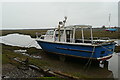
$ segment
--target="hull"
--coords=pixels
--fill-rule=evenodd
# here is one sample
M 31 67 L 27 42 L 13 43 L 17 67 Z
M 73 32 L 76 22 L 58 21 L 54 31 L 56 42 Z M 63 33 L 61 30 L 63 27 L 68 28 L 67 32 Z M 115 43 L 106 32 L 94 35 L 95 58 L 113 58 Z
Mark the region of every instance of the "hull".
M 88 59 L 100 60 L 98 61 L 102 60 L 106 60 L 112 57 L 113 51 L 114 53 L 115 43 L 111 43 L 109 44 L 96 46 L 90 45 L 78 45 L 73 43 L 73 44 L 62 43 L 58 42 L 60 43 L 53 42 L 49 42 L 40 40 L 37 40 L 38 44 L 41 46 L 44 51 L 57 54 L 76 57 Z

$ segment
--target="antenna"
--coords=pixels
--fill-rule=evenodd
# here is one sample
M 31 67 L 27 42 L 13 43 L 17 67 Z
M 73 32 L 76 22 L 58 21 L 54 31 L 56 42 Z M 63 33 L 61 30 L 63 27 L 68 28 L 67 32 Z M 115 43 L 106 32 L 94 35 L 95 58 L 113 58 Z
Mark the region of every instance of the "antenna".
M 63 20 L 63 24 L 64 22 L 63 26 L 64 28 L 67 18 L 67 16 L 64 17 L 65 20 Z
M 111 14 L 109 14 L 109 29 L 111 24 L 110 22 L 111 18 Z

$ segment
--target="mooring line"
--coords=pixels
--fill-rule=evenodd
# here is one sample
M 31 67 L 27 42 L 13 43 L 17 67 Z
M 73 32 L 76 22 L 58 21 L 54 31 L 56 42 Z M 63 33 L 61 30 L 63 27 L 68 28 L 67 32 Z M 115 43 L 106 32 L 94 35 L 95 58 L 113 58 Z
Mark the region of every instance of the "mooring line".
M 95 50 L 95 46 L 94 45 L 93 50 L 91 56 L 88 61 L 85 65 L 84 70 L 86 69 L 86 72 L 88 70 L 92 62 L 91 58 L 92 58 Z M 88 64 L 88 68 L 87 66 Z

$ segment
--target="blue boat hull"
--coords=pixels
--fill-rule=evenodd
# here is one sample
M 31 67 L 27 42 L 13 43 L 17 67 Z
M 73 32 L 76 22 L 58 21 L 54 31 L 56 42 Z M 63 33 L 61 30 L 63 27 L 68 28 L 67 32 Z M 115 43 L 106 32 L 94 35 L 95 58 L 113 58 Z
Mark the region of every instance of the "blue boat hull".
M 63 55 L 77 57 L 89 59 L 90 59 L 105 60 L 110 58 L 111 56 L 112 58 L 113 51 L 114 53 L 115 43 L 113 43 L 105 45 L 98 46 L 82 45 L 69 44 L 61 43 L 56 43 L 44 41 L 39 41 L 41 40 L 37 41 L 40 46 L 41 46 L 44 51 L 50 52 Z

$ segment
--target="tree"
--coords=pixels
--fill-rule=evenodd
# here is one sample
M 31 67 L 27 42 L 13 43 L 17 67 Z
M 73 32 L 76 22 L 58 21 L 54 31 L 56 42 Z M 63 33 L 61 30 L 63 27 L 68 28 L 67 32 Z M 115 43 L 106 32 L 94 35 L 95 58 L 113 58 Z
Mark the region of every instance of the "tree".
M 106 28 L 104 24 L 102 27 L 102 28 Z

